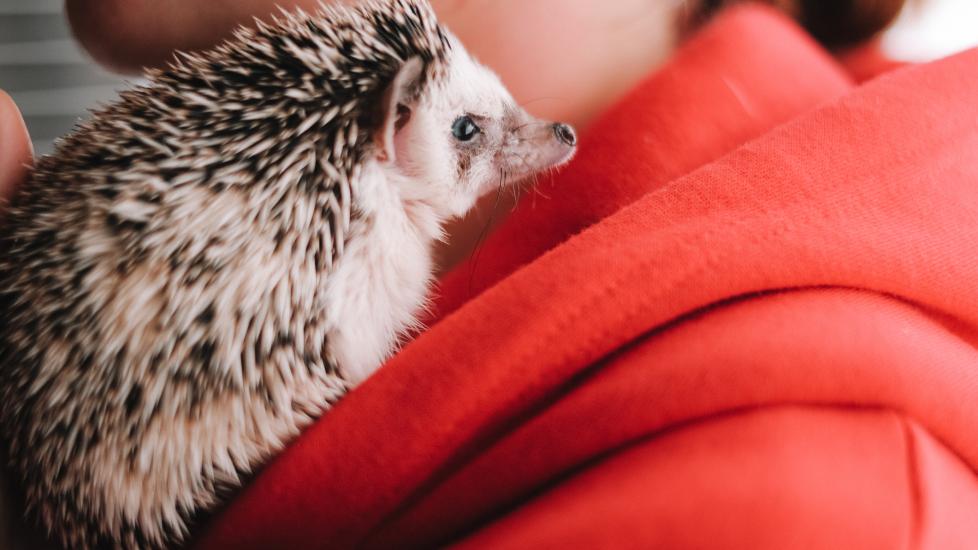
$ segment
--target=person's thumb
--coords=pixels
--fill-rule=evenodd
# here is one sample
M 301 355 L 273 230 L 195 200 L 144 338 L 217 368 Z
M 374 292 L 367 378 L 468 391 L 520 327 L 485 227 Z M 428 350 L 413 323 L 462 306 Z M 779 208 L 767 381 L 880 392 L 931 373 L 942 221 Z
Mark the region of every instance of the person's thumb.
M 29 166 L 32 162 L 33 150 L 23 118 L 10 96 L 0 89 L 0 210 L 5 199 L 9 198 L 15 187 L 25 179 Z

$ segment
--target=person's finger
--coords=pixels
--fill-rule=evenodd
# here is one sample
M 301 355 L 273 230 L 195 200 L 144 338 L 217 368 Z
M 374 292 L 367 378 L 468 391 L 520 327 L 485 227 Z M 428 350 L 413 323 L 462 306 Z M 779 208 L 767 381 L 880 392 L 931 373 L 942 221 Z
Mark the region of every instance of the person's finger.
M 32 147 L 24 121 L 19 111 L 8 94 L 0 90 L 0 206 L 9 197 L 15 187 L 25 179 L 33 154 Z

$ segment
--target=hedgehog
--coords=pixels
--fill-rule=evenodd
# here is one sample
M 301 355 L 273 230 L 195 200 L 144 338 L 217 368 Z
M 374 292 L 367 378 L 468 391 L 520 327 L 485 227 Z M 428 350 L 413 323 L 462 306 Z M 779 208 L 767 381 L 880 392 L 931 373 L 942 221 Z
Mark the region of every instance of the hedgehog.
M 442 224 L 467 212 L 481 195 L 569 161 L 577 142 L 571 126 L 535 119 L 518 106 L 497 77 L 468 54 L 424 0 L 368 0 L 352 6 L 320 6 L 315 12 L 286 11 L 238 30 L 226 42 L 206 52 L 177 54 L 168 67 L 147 71 L 145 84 L 130 87 L 59 141 L 53 154 L 40 158 L 30 177 L 8 204 L 0 236 L 0 422 L 10 474 L 23 493 L 26 510 L 54 540 L 69 548 L 160 548 L 184 543 L 193 524 L 349 391 L 375 371 L 417 327 L 433 273 L 432 246 L 443 237 Z

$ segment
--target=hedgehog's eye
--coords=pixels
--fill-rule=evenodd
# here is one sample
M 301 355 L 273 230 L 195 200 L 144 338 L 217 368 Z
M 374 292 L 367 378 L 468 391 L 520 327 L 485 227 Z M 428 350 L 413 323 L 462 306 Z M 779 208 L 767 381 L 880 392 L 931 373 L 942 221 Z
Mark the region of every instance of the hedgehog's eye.
M 463 142 L 467 142 L 473 139 L 481 130 L 468 115 L 459 117 L 453 124 L 452 129 L 453 136 L 458 140 Z

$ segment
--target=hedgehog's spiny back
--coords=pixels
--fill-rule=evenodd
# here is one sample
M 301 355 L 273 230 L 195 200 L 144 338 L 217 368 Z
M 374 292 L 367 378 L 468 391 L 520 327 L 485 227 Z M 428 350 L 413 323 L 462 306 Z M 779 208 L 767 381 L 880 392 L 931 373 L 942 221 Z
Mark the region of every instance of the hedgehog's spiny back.
M 16 313 L 0 321 L 0 358 L 31 360 L 4 372 L 2 417 L 16 467 L 35 508 L 66 542 L 87 545 L 111 535 L 154 546 L 158 536 L 180 537 L 182 524 L 137 525 L 132 518 L 118 516 L 107 530 L 107 512 L 76 503 L 93 503 L 78 476 L 98 467 L 82 453 L 118 428 L 119 406 L 103 388 L 118 385 L 112 374 L 127 368 L 128 348 L 121 346 L 118 364 L 93 365 L 100 341 L 92 319 L 100 310 L 84 307 L 92 298 L 85 273 L 91 263 L 77 233 L 87 224 L 107 223 L 118 247 L 114 276 L 124 277 L 149 256 L 167 256 L 161 265 L 183 270 L 197 258 L 179 256 L 193 249 L 176 241 L 143 248 L 157 221 L 115 218 L 111 208 L 124 199 L 130 207 L 120 214 L 139 217 L 144 209 L 157 211 L 169 204 L 159 196 L 181 186 L 205 186 L 218 193 L 225 186 L 324 186 L 349 201 L 348 179 L 363 160 L 378 124 L 375 105 L 403 61 L 416 56 L 428 62 L 416 92 L 444 73 L 449 43 L 426 3 L 414 0 L 369 1 L 356 9 L 325 9 L 315 14 L 287 14 L 269 23 L 238 31 L 233 39 L 208 52 L 181 56 L 167 69 L 149 72 L 149 85 L 125 92 L 58 144 L 55 154 L 39 160 L 30 183 L 17 193 L 0 234 L 0 274 L 0 313 Z M 83 366 L 61 400 L 40 397 L 62 374 L 49 369 L 40 377 L 40 352 L 50 348 L 55 336 L 85 346 L 70 347 L 65 363 Z M 223 391 L 234 387 L 228 377 L 210 376 L 205 367 L 214 349 L 206 341 L 199 348 L 200 369 L 194 387 L 200 389 L 209 380 Z M 32 413 L 49 406 L 66 419 L 63 425 L 51 426 L 51 417 Z M 34 304 L 19 302 L 29 291 L 49 298 Z M 330 202 L 329 206 L 349 214 L 349 205 Z M 191 512 L 180 508 L 167 514 L 184 516 Z M 334 212 L 327 223 L 344 223 Z M 39 396 L 32 401 L 24 397 L 33 390 Z M 37 447 L 43 438 L 45 451 L 39 455 Z M 331 234 L 341 241 L 342 230 Z

